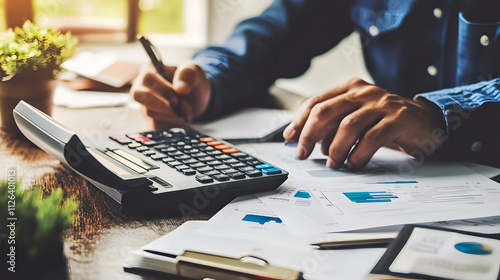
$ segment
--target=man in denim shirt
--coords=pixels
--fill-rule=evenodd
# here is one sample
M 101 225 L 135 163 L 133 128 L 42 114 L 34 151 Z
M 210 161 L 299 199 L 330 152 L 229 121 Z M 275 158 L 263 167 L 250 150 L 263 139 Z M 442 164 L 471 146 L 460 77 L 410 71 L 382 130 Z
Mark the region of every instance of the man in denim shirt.
M 322 142 L 322 152 L 328 156 L 327 167 L 339 168 L 347 161 L 346 168 L 354 172 L 363 167 L 380 147 L 388 146 L 418 157 L 429 156 L 437 151 L 457 158 L 499 165 L 500 147 L 500 32 L 500 0 L 445 1 L 387 0 L 383 1 L 311 0 L 277 0 L 259 16 L 240 23 L 222 47 L 206 47 L 195 55 L 192 62 L 176 67 L 165 67 L 174 74 L 172 83 L 167 82 L 152 70 L 144 72 L 134 85 L 132 91 L 136 100 L 142 103 L 156 127 L 183 124 L 171 110 L 170 103 L 179 106 L 189 120 L 213 118 L 254 103 L 262 98 L 276 79 L 299 76 L 307 70 L 313 57 L 326 52 L 355 30 L 362 34 L 365 63 L 375 82 L 374 86 L 360 79 L 353 79 L 344 84 L 304 102 L 295 119 L 284 131 L 286 141 L 298 141 L 297 158 L 304 159 L 310 155 L 316 142 Z

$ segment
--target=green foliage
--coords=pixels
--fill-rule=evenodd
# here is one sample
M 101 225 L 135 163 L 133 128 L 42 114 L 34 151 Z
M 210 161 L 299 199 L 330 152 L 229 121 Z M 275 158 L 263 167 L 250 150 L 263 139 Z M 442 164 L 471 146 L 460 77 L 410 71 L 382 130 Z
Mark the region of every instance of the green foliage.
M 22 28 L 16 27 L 14 30 L 10 29 L 3 34 L 0 43 L 0 67 L 1 65 L 0 77 L 19 75 L 35 75 L 50 79 L 54 77 L 58 72 L 62 70 L 61 64 L 72 56 L 77 44 L 77 39 L 72 37 L 70 33 L 64 34 L 49 28 L 45 28 L 27 21 Z
M 63 191 L 59 188 L 55 189 L 50 195 L 44 198 L 39 186 L 35 186 L 32 190 L 19 191 L 19 182 L 15 182 L 15 190 L 9 191 L 7 180 L 0 183 L 0 220 L 3 224 L 10 217 L 17 217 L 15 231 L 15 244 L 18 255 L 32 261 L 38 260 L 42 257 L 44 252 L 48 252 L 59 245 L 63 240 L 65 230 L 73 223 L 78 204 L 74 197 L 67 198 L 63 203 Z M 10 216 L 8 210 L 8 202 L 11 198 L 13 193 L 15 197 L 15 205 L 14 216 Z

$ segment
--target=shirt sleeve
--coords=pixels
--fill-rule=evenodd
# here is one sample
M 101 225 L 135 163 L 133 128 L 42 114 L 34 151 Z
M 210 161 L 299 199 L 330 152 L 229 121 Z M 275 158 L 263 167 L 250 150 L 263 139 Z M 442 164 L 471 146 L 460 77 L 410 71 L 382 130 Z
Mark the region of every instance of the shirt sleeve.
M 435 104 L 442 110 L 446 125 L 447 135 L 447 139 L 443 149 L 443 153 L 451 157 L 500 167 L 500 78 L 473 84 L 416 95 L 415 98 L 424 98 Z
M 244 21 L 238 24 L 223 46 L 210 46 L 196 53 L 193 58 L 194 62 L 202 67 L 211 83 L 212 94 L 209 106 L 202 119 L 211 119 L 256 103 L 266 96 L 269 87 L 279 78 L 287 78 L 299 76 L 309 68 L 311 59 L 315 56 L 325 52 L 334 46 L 353 31 L 354 27 L 349 18 L 349 1 L 313 0 L 277 0 L 259 16 Z

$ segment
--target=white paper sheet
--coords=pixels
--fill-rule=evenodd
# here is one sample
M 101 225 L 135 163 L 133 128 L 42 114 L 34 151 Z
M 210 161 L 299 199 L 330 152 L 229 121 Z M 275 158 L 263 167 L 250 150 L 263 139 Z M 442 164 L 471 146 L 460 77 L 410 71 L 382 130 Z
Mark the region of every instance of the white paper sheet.
M 411 223 L 421 223 L 475 218 L 500 215 L 500 185 L 457 163 L 429 163 L 421 164 L 415 160 L 401 153 L 387 149 L 380 149 L 365 170 L 358 173 L 330 170 L 324 164 L 327 159 L 316 151 L 309 160 L 302 161 L 295 160 L 295 147 L 286 147 L 278 143 L 268 143 L 239 146 L 244 150 L 249 152 L 290 172 L 290 178 L 273 194 L 259 195 L 260 199 L 294 231 L 299 231 L 305 234 L 343 231 Z
M 59 106 L 63 106 L 68 108 L 77 109 L 86 108 L 103 107 L 107 107 L 118 106 L 126 104 L 130 99 L 130 95 L 126 93 L 101 92 L 95 91 L 76 91 L 60 85 L 55 88 L 54 92 L 53 101 L 54 105 Z
M 285 110 L 257 108 L 249 108 L 229 115 L 209 123 L 196 123 L 192 125 L 193 128 L 199 131 L 220 139 L 228 140 L 235 139 L 258 139 L 264 137 L 288 124 L 293 118 L 293 113 Z

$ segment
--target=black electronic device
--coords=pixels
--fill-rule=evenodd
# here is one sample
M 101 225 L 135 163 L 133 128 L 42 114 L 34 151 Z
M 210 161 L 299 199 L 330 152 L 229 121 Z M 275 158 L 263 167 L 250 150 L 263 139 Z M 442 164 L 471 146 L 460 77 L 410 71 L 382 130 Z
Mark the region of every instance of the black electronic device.
M 23 134 L 42 149 L 82 176 L 122 205 L 141 211 L 171 211 L 185 215 L 197 213 L 215 207 L 238 195 L 271 190 L 276 188 L 284 182 L 288 176 L 287 172 L 262 160 L 236 149 L 229 144 L 202 134 L 190 128 L 177 128 L 119 135 L 104 137 L 98 141 L 80 138 L 73 132 L 22 100 L 14 110 L 15 121 Z M 157 214 L 169 214 L 163 212 Z

